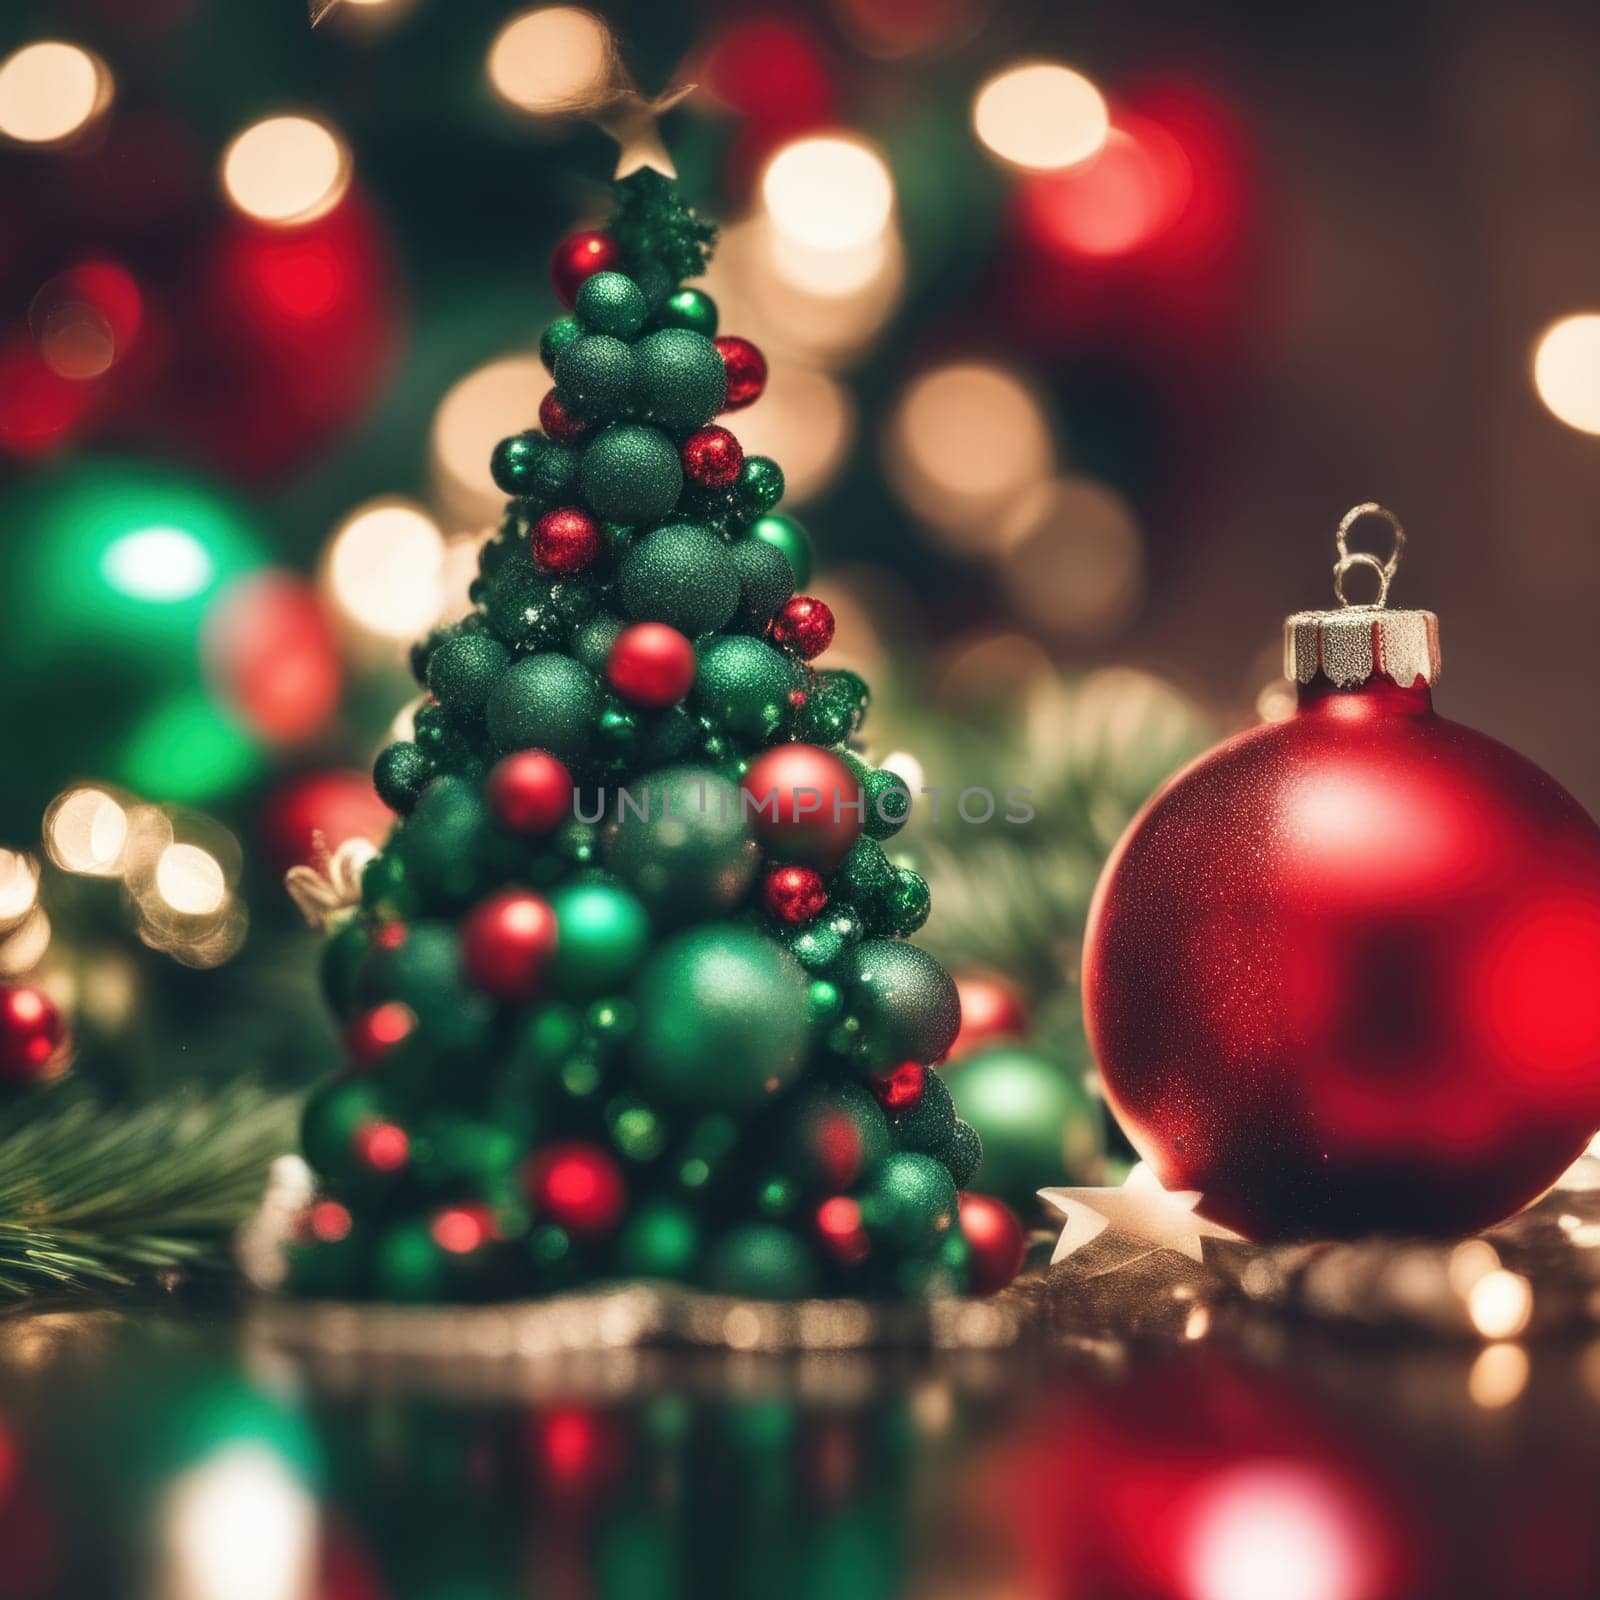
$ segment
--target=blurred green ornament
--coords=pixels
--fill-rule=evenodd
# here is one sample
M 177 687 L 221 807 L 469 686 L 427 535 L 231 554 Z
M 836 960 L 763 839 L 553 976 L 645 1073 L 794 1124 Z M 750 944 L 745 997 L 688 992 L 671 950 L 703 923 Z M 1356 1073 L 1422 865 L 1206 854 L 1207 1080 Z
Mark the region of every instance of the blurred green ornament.
M 777 611 L 795 591 L 795 575 L 787 557 L 773 545 L 760 539 L 748 536 L 734 542 L 729 549 L 740 583 L 740 597 L 733 624 L 745 631 L 763 634 Z
M 634 338 L 643 327 L 647 314 L 646 300 L 637 283 L 625 274 L 613 271 L 602 271 L 590 275 L 579 288 L 574 305 L 575 314 L 586 329 L 593 333 L 613 336 L 625 340 Z
M 948 1171 L 939 1161 L 922 1153 L 896 1152 L 881 1164 L 863 1201 L 863 1214 L 870 1228 L 907 1250 L 922 1252 L 939 1240 L 952 1226 L 957 1210 L 957 1190 Z
M 688 430 L 707 424 L 722 408 L 726 398 L 726 369 L 717 348 L 706 335 L 681 328 L 665 328 L 644 337 L 633 347 L 640 413 L 672 430 Z
M 926 1065 L 942 1058 L 953 1042 L 960 1025 L 960 1006 L 955 984 L 941 964 L 919 947 L 898 941 L 867 939 L 851 951 L 842 964 L 842 979 L 849 1007 L 859 1013 L 876 1060 L 891 1064 L 909 1059 Z
M 571 342 L 559 354 L 555 367 L 556 389 L 562 405 L 571 416 L 595 421 L 618 418 L 629 408 L 635 385 L 635 363 L 631 346 L 605 333 L 590 333 Z
M 1081 1178 L 1099 1149 L 1099 1118 L 1087 1092 L 1058 1061 L 1021 1046 L 1006 1043 L 962 1059 L 950 1071 L 949 1086 L 960 1118 L 973 1126 L 982 1142 L 982 1159 L 970 1186 L 1001 1199 L 1025 1216 L 1036 1210 L 1036 1190 Z
M 661 327 L 683 329 L 697 333 L 709 339 L 716 335 L 718 324 L 718 309 L 711 297 L 699 290 L 692 288 L 681 288 L 667 297 L 655 316 L 655 323 Z
M 630 547 L 621 560 L 618 586 L 625 610 L 634 621 L 663 621 L 691 638 L 723 628 L 740 602 L 739 573 L 726 545 L 707 529 L 696 523 L 679 522 L 660 527 Z
M 846 1080 L 802 1089 L 786 1110 L 781 1155 L 789 1170 L 814 1193 L 833 1194 L 849 1191 L 863 1175 L 874 1171 L 894 1148 L 889 1121 L 875 1097 L 860 1082 Z
M 479 784 L 464 777 L 448 776 L 432 780 L 415 803 L 403 828 L 394 838 L 391 849 L 405 867 L 409 882 L 427 905 L 455 906 L 475 895 L 494 835 L 490 813 Z
M 709 1253 L 705 1272 L 707 1287 L 716 1293 L 754 1299 L 800 1299 L 817 1291 L 817 1270 L 813 1253 L 793 1231 L 774 1223 L 753 1223 L 734 1228 L 715 1241 Z
M 398 1302 L 425 1302 L 439 1299 L 444 1292 L 448 1276 L 448 1262 L 424 1219 L 412 1219 L 395 1223 L 384 1229 L 374 1243 L 372 1263 L 373 1288 L 381 1298 Z
M 301 1121 L 301 1151 L 308 1163 L 323 1177 L 336 1181 L 350 1176 L 355 1169 L 352 1141 L 363 1127 L 384 1117 L 384 1102 L 377 1084 L 368 1078 L 344 1078 L 332 1080 L 318 1087 L 307 1098 Z
M 867 836 L 857 839 L 829 883 L 830 898 L 842 898 L 852 904 L 875 931 L 888 931 L 892 903 L 897 886 L 896 869 L 889 861 L 880 845 Z
M 807 986 L 801 969 L 773 940 L 732 923 L 698 927 L 669 940 L 652 955 L 637 983 L 639 1022 L 633 1050 L 636 1075 L 645 1091 L 668 1103 L 722 1110 L 744 1110 L 755 1107 L 792 1081 L 803 1065 L 810 1034 Z
M 403 815 L 411 811 L 422 791 L 433 775 L 433 768 L 418 746 L 413 741 L 397 741 L 385 747 L 375 762 L 373 772 L 374 785 L 380 798 L 393 810 Z
M 958 1116 L 942 1158 L 959 1190 L 971 1188 L 983 1155 L 982 1138 L 972 1125 Z
M 548 970 L 553 991 L 574 996 L 598 995 L 622 987 L 647 951 L 650 941 L 650 921 L 640 901 L 625 888 L 606 882 L 574 882 L 555 891 L 549 899 L 558 923 L 557 951 Z
M 938 1072 L 930 1068 L 925 1071 L 923 1092 L 916 1105 L 904 1114 L 894 1118 L 891 1124 L 897 1148 L 931 1155 L 942 1161 L 950 1145 L 957 1117 L 950 1090 Z
M 578 482 L 591 511 L 604 520 L 630 525 L 657 522 L 671 511 L 683 487 L 682 467 L 672 441 L 657 428 L 622 423 L 603 430 L 584 452 Z
M 358 978 L 369 949 L 369 935 L 363 920 L 351 917 L 336 928 L 323 946 L 320 959 L 319 976 L 323 994 L 335 1015 L 344 1016 L 355 1004 Z
M 657 773 L 616 797 L 620 815 L 605 844 L 605 864 L 638 892 L 648 906 L 664 919 L 683 920 L 727 910 L 743 898 L 758 864 L 760 854 L 743 814 L 739 790 L 726 779 L 706 768 L 678 767 Z
M 700 1247 L 701 1233 L 699 1221 L 689 1208 L 673 1201 L 652 1201 L 640 1205 L 624 1223 L 616 1244 L 618 1266 L 623 1273 L 634 1277 L 682 1279 L 690 1274 Z
M 801 687 L 800 674 L 789 658 L 761 640 L 741 635 L 717 637 L 702 646 L 691 702 L 694 709 L 722 730 L 748 740 L 765 741 L 778 731 L 790 714 L 790 696 Z
M 498 748 L 507 751 L 530 748 L 543 749 L 565 760 L 581 757 L 588 749 L 600 707 L 600 696 L 594 677 L 571 658 L 551 652 L 536 654 L 517 661 L 498 678 L 487 700 L 488 729 Z
M 769 545 L 783 554 L 793 571 L 795 586 L 802 587 L 810 581 L 814 563 L 812 544 L 808 533 L 800 522 L 787 514 L 771 513 L 756 519 L 749 529 L 749 537 Z

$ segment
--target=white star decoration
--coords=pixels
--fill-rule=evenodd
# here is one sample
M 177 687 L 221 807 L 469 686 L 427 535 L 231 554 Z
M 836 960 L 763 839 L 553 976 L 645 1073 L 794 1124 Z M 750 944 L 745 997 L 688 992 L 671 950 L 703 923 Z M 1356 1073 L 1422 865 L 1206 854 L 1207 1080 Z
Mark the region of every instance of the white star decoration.
M 1198 1263 L 1203 1261 L 1202 1239 L 1209 1238 L 1239 1242 L 1242 1236 L 1197 1214 L 1195 1208 L 1203 1197 L 1199 1191 L 1167 1192 L 1160 1184 L 1148 1166 L 1136 1163 L 1121 1187 L 1049 1188 L 1038 1191 L 1040 1198 L 1067 1218 L 1051 1259 L 1052 1266 L 1070 1256 L 1109 1229 L 1128 1240 L 1155 1249 L 1171 1249 Z
M 618 144 L 619 152 L 614 178 L 619 181 L 644 168 L 651 168 L 670 178 L 676 177 L 676 170 L 656 126 L 658 119 L 692 93 L 695 85 L 682 84 L 653 97 L 643 96 L 627 79 L 620 66 L 617 74 L 621 81 L 608 100 L 592 113 L 593 121 Z

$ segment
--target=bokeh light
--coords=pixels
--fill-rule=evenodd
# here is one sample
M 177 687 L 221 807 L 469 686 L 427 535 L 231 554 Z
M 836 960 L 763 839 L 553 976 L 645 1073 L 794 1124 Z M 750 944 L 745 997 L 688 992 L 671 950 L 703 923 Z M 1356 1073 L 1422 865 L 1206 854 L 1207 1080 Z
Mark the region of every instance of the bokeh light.
M 0 977 L 13 978 L 32 973 L 48 952 L 53 934 L 52 924 L 42 906 L 36 906 L 17 926 L 0 940 Z
M 181 528 L 161 526 L 134 530 L 120 536 L 106 549 L 101 562 L 102 575 L 111 587 L 132 598 L 156 602 L 174 602 L 190 599 L 206 588 L 215 576 L 215 565 L 204 544 L 193 533 Z
M 1505 1269 L 1496 1269 L 1485 1274 L 1473 1284 L 1467 1295 L 1468 1313 L 1476 1331 L 1487 1339 L 1506 1339 L 1514 1337 L 1525 1330 L 1531 1317 L 1533 1302 L 1532 1288 L 1527 1278 Z
M 0 848 L 0 931 L 10 930 L 33 910 L 38 900 L 39 864 L 28 854 Z
M 70 139 L 108 107 L 112 92 L 112 79 L 103 62 L 77 45 L 46 39 L 22 47 L 0 64 L 0 134 L 22 144 L 54 144 Z
M 854 406 L 848 391 L 827 373 L 786 362 L 773 367 L 761 399 L 735 419 L 737 432 L 746 454 L 766 454 L 782 462 L 786 481 L 785 504 L 799 506 L 829 487 L 847 458 L 855 430 Z
M 227 883 L 221 864 L 208 852 L 193 844 L 173 843 L 163 851 L 156 866 L 155 881 L 156 890 L 171 910 L 187 916 L 207 916 L 219 910 L 227 898 Z
M 92 876 L 111 876 L 117 873 L 129 835 L 129 817 L 121 801 L 102 789 L 82 786 L 65 792 L 49 807 L 43 822 L 43 839 L 51 860 L 65 871 Z
M 830 135 L 803 138 L 786 146 L 772 158 L 761 177 L 761 192 L 766 211 L 779 232 L 791 243 L 821 251 L 853 251 L 871 243 L 885 232 L 893 212 L 895 187 L 882 155 L 862 139 Z
M 404 500 L 385 499 L 369 503 L 351 513 L 334 535 L 322 569 L 325 591 L 339 614 L 361 631 L 383 640 L 407 641 L 433 623 L 439 614 L 445 541 L 435 521 L 419 506 Z
M 1600 313 L 1581 313 L 1562 318 L 1546 329 L 1537 342 L 1532 362 L 1534 384 L 1543 403 L 1556 418 L 1578 431 L 1600 435 Z
M 238 134 L 224 152 L 221 168 L 224 191 L 239 211 L 261 222 L 282 226 L 303 224 L 326 214 L 342 197 L 349 184 L 351 167 L 348 149 L 336 133 L 323 122 L 301 115 L 281 115 L 259 121 Z
M 535 422 L 540 398 L 551 381 L 539 359 L 531 355 L 514 355 L 494 360 L 463 377 L 447 391 L 435 414 L 430 435 L 434 495 L 451 529 L 477 528 L 498 520 L 506 497 L 495 484 L 488 468 L 494 446 L 508 434 Z
M 1520 1345 L 1501 1342 L 1487 1345 L 1476 1357 L 1468 1374 L 1468 1396 L 1474 1404 L 1485 1409 L 1497 1409 L 1511 1404 L 1519 1398 L 1526 1386 L 1530 1373 L 1530 1362 L 1526 1351 Z
M 1037 60 L 1012 66 L 990 78 L 979 90 L 973 104 L 973 124 L 979 140 L 995 155 L 1014 166 L 1033 171 L 1059 170 L 1089 159 L 1105 144 L 1109 130 L 1109 115 L 1103 96 L 1090 80 L 1064 65 Z
M 502 100 L 519 110 L 537 115 L 557 115 L 581 109 L 600 99 L 612 81 L 613 48 L 609 30 L 598 16 L 577 7 L 557 6 L 526 11 L 507 22 L 495 38 L 488 55 L 487 70 L 490 84 Z
M 918 515 L 951 543 L 968 549 L 998 548 L 997 520 L 1028 490 L 1051 473 L 1054 453 L 1050 427 L 1037 398 L 1020 378 L 999 366 L 963 362 L 935 369 L 913 379 L 894 411 L 886 441 L 886 467 L 894 488 Z

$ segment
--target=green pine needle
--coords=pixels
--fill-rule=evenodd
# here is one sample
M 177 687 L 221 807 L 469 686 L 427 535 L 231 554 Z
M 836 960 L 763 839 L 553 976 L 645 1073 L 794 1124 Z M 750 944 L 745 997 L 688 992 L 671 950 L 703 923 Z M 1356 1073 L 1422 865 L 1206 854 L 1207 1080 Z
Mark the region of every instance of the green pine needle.
M 630 265 L 650 261 L 664 268 L 675 282 L 704 274 L 717 234 L 716 225 L 700 217 L 683 199 L 677 185 L 649 167 L 630 176 L 617 186 L 617 206 L 606 228 L 619 244 Z
M 204 1098 L 192 1093 L 132 1110 L 107 1109 L 69 1089 L 46 1091 L 0 1114 L 0 1299 L 128 1286 L 173 1270 L 204 1272 L 226 1267 L 229 1237 L 259 1201 L 271 1160 L 293 1146 L 298 1099 L 241 1084 Z

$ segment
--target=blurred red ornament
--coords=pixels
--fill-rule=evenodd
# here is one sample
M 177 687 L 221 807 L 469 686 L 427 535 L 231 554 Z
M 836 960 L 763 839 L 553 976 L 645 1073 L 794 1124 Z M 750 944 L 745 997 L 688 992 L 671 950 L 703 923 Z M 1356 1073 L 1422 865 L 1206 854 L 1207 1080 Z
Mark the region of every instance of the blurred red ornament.
M 0 346 L 0 450 L 19 459 L 38 458 L 68 441 L 90 409 L 93 390 L 53 371 L 25 331 L 20 328 Z
M 1381 676 L 1341 690 L 1321 676 L 1302 689 L 1296 714 L 1228 741 L 1168 785 L 1136 820 L 1112 856 L 1093 901 L 1084 954 L 1084 1014 L 1107 1094 L 1123 1128 L 1166 1189 L 1199 1191 L 1201 1213 L 1260 1241 L 1394 1231 L 1467 1235 L 1511 1215 L 1549 1186 L 1584 1148 L 1600 1116 L 1600 830 L 1554 780 L 1503 745 L 1436 715 L 1424 677 L 1405 689 Z
M 343 771 L 322 771 L 303 775 L 287 781 L 267 797 L 260 814 L 259 831 L 262 848 L 273 871 L 281 873 L 294 864 L 318 865 L 322 849 L 331 853 L 351 839 L 364 838 L 380 846 L 393 828 L 394 816 L 376 795 L 369 773 Z
M 828 872 L 842 860 L 862 831 L 865 801 L 856 779 L 836 756 L 811 744 L 792 743 L 776 746 L 755 759 L 743 780 L 757 837 L 768 852 L 781 861 L 796 861 Z
M 409 1007 L 400 1001 L 390 1001 L 360 1014 L 348 1025 L 344 1036 L 347 1055 L 354 1066 L 368 1071 L 380 1065 L 388 1055 L 414 1031 L 418 1019 Z
M 577 292 L 584 282 L 597 271 L 623 270 L 622 252 L 615 240 L 600 230 L 586 230 L 569 235 L 555 247 L 550 260 L 550 280 L 558 298 L 569 310 L 575 303 Z
M 812 868 L 800 864 L 774 867 L 767 874 L 762 885 L 762 899 L 767 912 L 778 920 L 792 925 L 807 921 L 821 912 L 827 903 L 826 887 L 822 876 Z
M 835 634 L 835 619 L 830 607 L 824 602 L 812 596 L 796 595 L 784 603 L 771 624 L 771 636 L 776 643 L 793 650 L 806 660 L 811 660 L 823 653 L 832 642 Z
M 295 1223 L 295 1237 L 300 1244 L 334 1243 L 348 1237 L 353 1227 L 353 1216 L 346 1206 L 336 1200 L 322 1199 L 314 1202 L 298 1214 Z
M 496 1235 L 493 1213 L 488 1206 L 480 1202 L 469 1202 L 448 1207 L 436 1213 L 430 1225 L 430 1233 L 440 1249 L 455 1255 L 471 1254 L 493 1240 Z
M 552 388 L 546 394 L 541 402 L 538 413 L 540 426 L 548 438 L 559 443 L 571 443 L 583 437 L 589 430 L 590 424 L 569 414 Z
M 744 458 L 742 447 L 736 437 L 726 428 L 712 425 L 690 434 L 681 447 L 680 456 L 685 475 L 695 485 L 708 488 L 727 487 L 737 480 Z
M 601 533 L 597 520 L 581 509 L 566 507 L 548 511 L 538 519 L 531 536 L 532 554 L 543 570 L 558 574 L 568 574 L 582 570 L 593 562 L 601 547 Z
M 495 999 L 511 1002 L 532 1000 L 539 993 L 546 965 L 557 947 L 557 925 L 553 910 L 542 897 L 512 888 L 484 899 L 466 915 L 461 927 L 461 962 L 469 982 Z
M 343 689 L 343 663 L 330 621 L 312 584 L 292 573 L 271 572 L 243 578 L 229 587 L 207 613 L 202 647 L 209 673 L 222 696 L 258 735 L 275 743 L 296 744 L 323 732 L 336 713 Z
M 857 1201 L 847 1196 L 834 1196 L 824 1201 L 818 1206 L 815 1216 L 816 1230 L 823 1247 L 832 1258 L 846 1265 L 858 1265 L 865 1261 L 870 1251 L 870 1242 L 862 1221 L 860 1207 Z
M 375 1119 L 366 1122 L 357 1128 L 351 1139 L 351 1150 L 358 1164 L 368 1172 L 392 1176 L 406 1168 L 410 1158 L 409 1136 L 397 1123 Z
M 987 1044 L 1001 1040 L 1025 1038 L 1031 1024 L 1020 994 L 1003 980 L 988 973 L 975 971 L 953 973 L 961 1007 L 961 1027 L 946 1059 L 953 1062 Z
M 968 1289 L 972 1294 L 983 1296 L 995 1293 L 1009 1284 L 1020 1270 L 1026 1254 L 1026 1234 L 1020 1221 L 1007 1205 L 994 1197 L 964 1191 L 958 1198 L 960 1226 L 969 1248 L 968 1269 Z
M 59 1076 L 65 1067 L 66 1028 L 60 1009 L 41 989 L 25 985 L 0 985 L 0 1082 L 12 1085 L 37 1084 Z
M 491 770 L 487 784 L 487 798 L 498 823 L 513 832 L 538 837 L 552 832 L 572 814 L 574 784 L 570 772 L 559 759 L 545 751 L 530 749 L 507 755 Z
M 754 403 L 764 391 L 768 373 L 766 360 L 759 349 L 749 341 L 739 336 L 723 335 L 713 340 L 723 359 L 727 376 L 727 387 L 724 412 L 742 409 Z
M 869 1080 L 869 1088 L 887 1113 L 897 1116 L 907 1114 L 919 1105 L 926 1090 L 928 1069 L 916 1062 L 907 1061 L 883 1073 L 872 1076 Z
M 694 683 L 698 662 L 691 640 L 666 624 L 645 621 L 625 628 L 619 633 L 608 655 L 605 671 L 607 681 L 625 703 L 643 709 L 664 709 L 684 700 Z
M 836 120 L 837 99 L 832 70 L 819 34 L 804 23 L 790 18 L 759 14 L 733 18 L 717 30 L 697 76 L 706 93 L 735 113 L 741 121 L 729 154 L 731 188 L 740 192 L 752 181 L 762 162 L 782 144 L 805 131 L 830 125 Z
M 620 1221 L 626 1206 L 626 1187 L 616 1162 L 603 1149 L 578 1141 L 553 1143 L 535 1152 L 526 1165 L 527 1189 L 540 1219 L 552 1221 L 579 1238 L 593 1238 L 610 1233 Z

